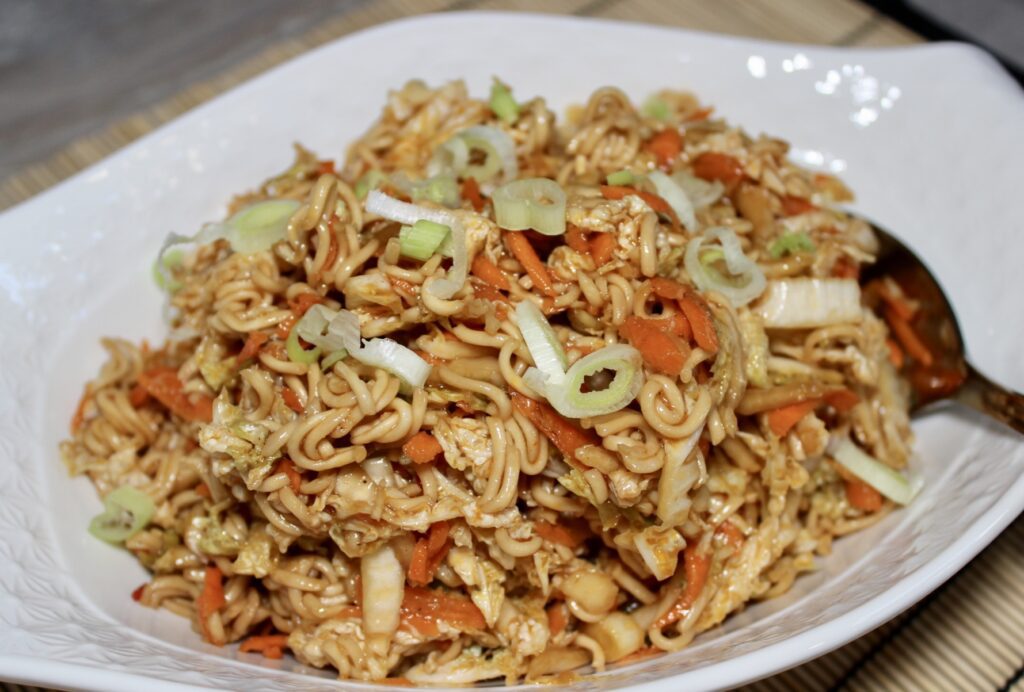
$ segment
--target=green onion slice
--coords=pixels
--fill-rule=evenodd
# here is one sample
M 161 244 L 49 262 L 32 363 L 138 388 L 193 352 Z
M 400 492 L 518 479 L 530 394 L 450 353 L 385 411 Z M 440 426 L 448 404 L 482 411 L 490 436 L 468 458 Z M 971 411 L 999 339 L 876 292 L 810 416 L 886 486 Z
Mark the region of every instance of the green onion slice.
M 276 243 L 286 238 L 290 219 L 301 206 L 298 201 L 281 199 L 259 202 L 239 211 L 226 221 L 226 238 L 235 252 L 243 254 L 251 254 L 269 249 Z
M 171 293 L 175 293 L 182 287 L 182 283 L 174 278 L 171 273 L 171 269 L 181 266 L 185 256 L 183 251 L 179 248 L 175 248 L 167 251 L 153 263 L 152 273 L 154 281 L 159 289 Z
M 309 365 L 315 362 L 319 359 L 322 349 L 318 346 L 308 350 L 304 349 L 299 340 L 300 335 L 297 329 L 293 327 L 288 336 L 286 343 L 286 348 L 289 359 L 293 362 L 301 364 Z
M 785 232 L 784 234 L 772 242 L 768 249 L 770 256 L 776 260 L 787 254 L 795 254 L 801 252 L 814 252 L 816 248 L 814 243 L 806 232 Z
M 616 172 L 612 173 L 607 176 L 607 182 L 609 185 L 622 186 L 627 186 L 632 185 L 637 181 L 637 177 L 629 170 L 621 170 Z
M 325 371 L 331 368 L 336 363 L 342 360 L 348 356 L 348 353 L 346 349 L 339 349 L 328 354 L 323 360 L 321 364 L 321 369 Z
M 90 521 L 89 532 L 97 538 L 112 544 L 122 543 L 142 530 L 150 521 L 155 511 L 154 502 L 147 494 L 131 486 L 122 486 L 109 493 L 104 499 L 105 510 Z
M 849 471 L 883 495 L 898 504 L 906 505 L 912 500 L 920 489 L 920 483 L 911 482 L 902 474 L 869 455 L 845 437 L 830 445 L 830 453 L 836 461 Z
M 563 382 L 549 382 L 545 393 L 552 406 L 564 416 L 577 419 L 607 414 L 620 410 L 634 400 L 642 387 L 642 357 L 638 350 L 626 344 L 615 344 L 598 350 L 580 359 L 570 367 Z M 586 378 L 603 371 L 613 372 L 613 378 L 605 389 L 582 391 Z
M 652 95 L 643 105 L 641 110 L 644 115 L 663 122 L 668 120 L 671 114 L 671 110 L 668 104 L 662 99 Z
M 449 173 L 457 177 L 472 177 L 481 183 L 487 182 L 501 172 L 506 180 L 515 180 L 518 176 L 518 162 L 514 142 L 509 134 L 496 127 L 486 126 L 475 126 L 460 132 L 437 149 L 427 168 L 428 174 L 432 176 L 442 173 Z M 484 155 L 484 162 L 477 164 L 472 162 L 472 153 L 475 149 Z
M 564 234 L 566 227 L 566 194 L 557 182 L 544 178 L 527 178 L 508 183 L 498 188 L 492 195 L 496 221 L 500 227 L 510 230 L 520 230 L 533 229 L 545 235 L 553 236 Z
M 728 298 L 734 307 L 740 307 L 749 303 L 762 294 L 767 284 L 763 271 L 749 258 L 743 252 L 739 239 L 733 230 L 723 227 L 714 227 L 709 229 L 702 235 L 693 237 L 687 245 L 684 260 L 685 267 L 692 281 L 703 291 L 719 291 Z M 719 251 L 728 271 L 728 275 L 721 273 L 713 266 Z M 717 242 L 717 245 L 705 246 L 705 242 Z
M 425 261 L 438 252 L 442 244 L 449 236 L 451 230 L 449 226 L 423 219 L 419 219 L 411 226 L 404 226 L 400 229 L 399 236 L 401 254 L 418 260 Z
M 564 349 L 556 334 L 538 307 L 529 300 L 523 300 L 517 304 L 515 312 L 520 331 L 536 367 L 553 382 L 563 380 L 568 366 L 568 359 Z
M 674 210 L 682 224 L 690 231 L 696 230 L 697 224 L 694 206 L 684 189 L 672 178 L 660 171 L 652 171 L 647 178 L 653 183 L 658 193 Z
M 510 125 L 514 124 L 519 118 L 519 106 L 513 97 L 508 87 L 495 79 L 492 84 L 489 104 L 492 111 L 495 115 L 506 123 Z

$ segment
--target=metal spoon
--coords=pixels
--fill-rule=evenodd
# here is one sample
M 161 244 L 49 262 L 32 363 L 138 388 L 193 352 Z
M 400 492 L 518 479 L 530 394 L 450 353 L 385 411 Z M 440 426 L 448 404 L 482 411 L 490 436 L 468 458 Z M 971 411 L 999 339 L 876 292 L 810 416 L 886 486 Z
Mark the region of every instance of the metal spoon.
M 868 221 L 877 236 L 880 246 L 877 262 L 866 269 L 861 278 L 862 285 L 875 278 L 889 276 L 899 285 L 907 296 L 919 302 L 919 311 L 914 318 L 914 331 L 928 347 L 933 357 L 931 364 L 914 361 L 905 365 L 901 372 L 912 385 L 911 412 L 915 412 L 937 401 L 950 399 L 975 409 L 1009 426 L 1020 433 L 1024 433 L 1024 395 L 996 384 L 979 372 L 966 358 L 961 331 L 952 307 L 933 274 L 916 254 L 890 233 Z

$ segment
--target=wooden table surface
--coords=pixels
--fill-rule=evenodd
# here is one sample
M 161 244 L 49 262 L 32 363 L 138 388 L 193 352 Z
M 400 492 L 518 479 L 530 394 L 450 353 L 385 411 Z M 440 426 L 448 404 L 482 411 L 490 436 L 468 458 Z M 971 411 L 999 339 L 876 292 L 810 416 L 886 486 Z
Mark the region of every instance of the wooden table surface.
M 358 29 L 405 16 L 435 11 L 501 9 L 613 18 L 775 40 L 841 46 L 894 46 L 919 42 L 921 37 L 857 0 L 530 0 L 247 0 L 238 3 L 203 0 L 88 0 L 0 0 L 0 180 L 0 209 L 32 196 L 217 94 L 289 58 Z M 953 579 L 902 616 L 838 650 L 802 666 L 749 687 L 758 690 L 879 689 L 1024 690 L 1024 519 L 1020 519 Z

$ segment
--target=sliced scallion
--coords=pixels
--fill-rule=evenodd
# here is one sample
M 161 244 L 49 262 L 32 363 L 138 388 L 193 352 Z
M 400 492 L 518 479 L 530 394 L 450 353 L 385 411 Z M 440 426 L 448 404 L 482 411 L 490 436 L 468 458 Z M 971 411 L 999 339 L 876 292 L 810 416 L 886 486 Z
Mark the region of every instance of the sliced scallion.
M 185 254 L 181 249 L 173 249 L 166 252 L 154 262 L 152 270 L 154 281 L 159 288 L 170 293 L 176 293 L 182 286 L 181 282 L 177 281 L 171 273 L 173 269 L 180 266 L 183 262 Z
M 298 329 L 293 327 L 288 336 L 286 343 L 286 348 L 288 356 L 291 361 L 296 363 L 309 365 L 315 362 L 319 359 L 322 349 L 318 346 L 308 350 L 304 349 L 299 340 L 299 334 Z
M 411 226 L 403 226 L 400 230 L 399 235 L 401 254 L 424 262 L 437 252 L 442 244 L 449 235 L 451 230 L 449 226 L 424 219 L 420 219 Z
M 568 371 L 563 382 L 549 383 L 546 389 L 546 396 L 554 408 L 563 415 L 572 418 L 582 418 L 608 414 L 622 409 L 635 399 L 642 385 L 642 356 L 636 349 L 626 344 L 615 344 L 600 349 L 578 360 Z M 587 378 L 603 371 L 610 371 L 613 375 L 611 382 L 603 389 L 582 391 Z
M 556 334 L 538 307 L 530 300 L 523 300 L 517 304 L 515 312 L 519 328 L 531 356 L 540 372 L 553 381 L 563 379 L 568 365 L 568 359 L 564 349 Z
M 526 178 L 507 183 L 496 190 L 492 196 L 496 220 L 500 227 L 510 230 L 521 230 L 532 229 L 549 236 L 564 234 L 566 226 L 566 194 L 557 182 L 544 178 Z
M 348 356 L 348 353 L 346 349 L 339 349 L 327 355 L 321 363 L 321 370 L 325 371 L 331 368 L 336 363 L 342 360 Z
M 830 451 L 835 460 L 850 472 L 891 500 L 899 504 L 906 505 L 914 498 L 919 488 L 902 474 L 869 455 L 845 437 L 830 445 Z
M 771 243 L 768 249 L 770 256 L 776 260 L 787 254 L 795 254 L 801 252 L 814 252 L 816 248 L 813 242 L 806 232 L 786 232 Z
M 378 169 L 372 169 L 367 172 L 357 181 L 354 192 L 358 199 L 365 199 L 370 191 L 378 188 L 381 184 L 387 180 L 387 176 L 383 172 Z
M 104 512 L 93 518 L 89 526 L 89 532 L 96 537 L 110 543 L 122 543 L 143 529 L 150 521 L 155 511 L 155 506 L 151 498 L 145 493 L 131 486 L 122 486 L 109 493 L 104 499 Z
M 644 104 L 641 110 L 644 115 L 663 122 L 669 119 L 671 112 L 669 105 L 662 99 L 652 95 Z
M 496 116 L 505 122 L 510 125 L 516 122 L 519 116 L 519 106 L 513 97 L 508 87 L 495 79 L 491 87 L 489 104 L 492 111 Z
M 286 237 L 290 219 L 301 205 L 298 201 L 281 199 L 259 202 L 243 209 L 235 214 L 226 221 L 226 237 L 235 253 L 250 254 L 270 249 L 273 245 Z
M 609 185 L 622 186 L 628 186 L 634 184 L 636 181 L 636 177 L 630 170 L 621 170 L 616 172 L 612 173 L 607 176 L 607 182 Z

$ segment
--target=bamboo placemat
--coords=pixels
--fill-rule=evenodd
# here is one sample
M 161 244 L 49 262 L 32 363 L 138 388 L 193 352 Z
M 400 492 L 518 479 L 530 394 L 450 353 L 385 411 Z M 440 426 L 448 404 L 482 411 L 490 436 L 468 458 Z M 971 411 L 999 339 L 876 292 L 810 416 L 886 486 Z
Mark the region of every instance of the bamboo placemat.
M 679 0 L 670 3 L 659 0 L 382 0 L 353 8 L 303 36 L 280 43 L 215 78 L 194 85 L 150 109 L 114 123 L 102 131 L 79 140 L 51 158 L 31 166 L 0 184 L 0 210 L 46 189 L 215 95 L 307 50 L 354 31 L 396 18 L 429 12 L 471 9 L 502 9 L 612 18 L 785 41 L 850 46 L 903 45 L 920 41 L 919 36 L 854 0 L 716 0 Z M 746 687 L 757 692 L 780 690 L 1008 690 L 1024 692 L 1024 516 L 956 576 L 908 612 L 846 646 L 799 667 Z M 3 685 L 8 690 L 31 689 L 13 685 Z

